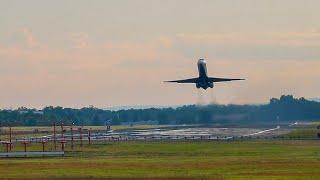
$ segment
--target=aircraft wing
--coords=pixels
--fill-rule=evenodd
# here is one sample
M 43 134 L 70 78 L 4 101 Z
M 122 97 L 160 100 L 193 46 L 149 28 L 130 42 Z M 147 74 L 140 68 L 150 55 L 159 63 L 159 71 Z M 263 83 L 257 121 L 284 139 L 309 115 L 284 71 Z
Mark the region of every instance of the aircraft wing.
M 168 81 L 164 81 L 167 82 L 182 83 L 196 83 L 198 80 L 198 78 L 192 78 L 190 79 L 178 80 Z
M 210 77 L 207 79 L 211 82 L 218 82 L 229 81 L 244 80 L 246 79 L 236 79 L 222 78 Z

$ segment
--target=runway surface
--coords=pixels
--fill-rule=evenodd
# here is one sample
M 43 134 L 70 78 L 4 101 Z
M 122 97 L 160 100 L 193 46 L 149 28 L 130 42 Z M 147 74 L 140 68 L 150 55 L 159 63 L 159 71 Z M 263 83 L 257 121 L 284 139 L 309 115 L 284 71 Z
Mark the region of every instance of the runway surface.
M 91 133 L 90 136 L 91 140 L 113 140 L 117 139 L 122 140 L 141 140 L 150 139 L 155 140 L 168 139 L 172 140 L 185 139 L 212 139 L 210 140 L 219 139 L 223 139 L 257 137 L 272 137 L 287 133 L 291 130 L 287 129 L 284 129 L 279 127 L 269 129 L 259 128 L 216 128 L 194 127 L 174 127 L 166 128 L 144 129 L 132 129 L 113 131 L 105 132 L 101 132 Z M 74 140 L 79 140 L 81 135 L 84 141 L 89 137 L 87 133 L 82 134 L 74 133 L 73 136 Z M 67 140 L 71 138 L 69 134 L 65 134 L 64 137 Z M 52 135 L 44 136 L 44 138 L 52 139 Z M 60 137 L 59 133 L 56 137 Z
M 241 138 L 251 138 L 255 137 L 268 138 L 273 137 L 290 132 L 293 129 L 287 128 L 282 128 L 279 126 L 272 128 L 217 128 L 213 127 L 185 126 L 176 126 L 172 127 L 157 128 L 147 129 L 130 129 L 93 132 L 89 133 L 85 131 L 81 134 L 77 131 L 73 132 L 72 137 L 70 131 L 62 135 L 60 134 L 56 134 L 56 140 L 59 141 L 64 140 L 69 141 L 72 139 L 75 141 L 83 140 L 85 141 L 89 140 L 89 136 L 91 141 L 108 140 L 175 140 L 184 139 L 195 140 L 199 139 L 218 140 L 223 140 Z M 20 141 L 39 142 L 44 140 L 48 141 L 52 141 L 54 138 L 53 134 L 49 134 L 44 136 L 39 137 L 34 137 L 15 139 L 15 141 Z

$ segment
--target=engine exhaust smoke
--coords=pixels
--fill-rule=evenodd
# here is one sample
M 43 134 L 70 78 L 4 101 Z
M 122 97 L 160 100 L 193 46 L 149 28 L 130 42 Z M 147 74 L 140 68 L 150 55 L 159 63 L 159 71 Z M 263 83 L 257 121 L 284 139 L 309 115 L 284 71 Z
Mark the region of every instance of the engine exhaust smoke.
M 198 95 L 197 99 L 197 103 L 195 103 L 199 106 L 202 106 L 206 104 L 205 101 L 205 96 L 204 92 L 200 89 L 197 89 L 197 95 Z
M 216 94 L 213 89 L 209 89 L 210 93 L 209 91 L 210 95 L 210 100 L 209 104 L 214 105 L 214 104 L 218 104 L 218 103 L 217 99 Z
M 197 99 L 197 103 L 196 104 L 200 106 L 212 104 L 218 104 L 218 102 L 216 96 L 216 95 L 213 89 L 201 90 L 203 89 L 198 89 L 197 95 L 198 95 Z

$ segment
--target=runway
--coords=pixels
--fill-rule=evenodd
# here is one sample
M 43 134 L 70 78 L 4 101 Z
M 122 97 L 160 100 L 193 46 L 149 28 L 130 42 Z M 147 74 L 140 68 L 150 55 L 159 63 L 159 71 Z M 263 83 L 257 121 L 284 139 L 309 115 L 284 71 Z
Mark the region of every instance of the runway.
M 83 132 L 81 135 L 77 132 L 73 132 L 72 137 L 70 131 L 62 135 L 60 134 L 56 134 L 56 140 L 59 141 L 64 140 L 69 141 L 72 139 L 75 141 L 89 141 L 89 137 L 91 141 L 113 141 L 136 140 L 226 140 L 230 139 L 251 138 L 268 138 L 275 137 L 282 134 L 288 133 L 291 129 L 281 128 L 278 126 L 274 128 L 224 128 L 189 126 L 188 127 L 182 126 L 177 126 L 173 127 L 158 128 L 146 129 L 133 129 L 113 130 L 106 132 L 107 131 L 91 132 L 89 136 L 89 132 Z M 38 137 L 32 137 L 20 139 L 15 139 L 15 141 L 20 142 L 24 141 L 35 142 L 40 142 L 45 139 L 47 141 L 52 141 L 54 138 L 53 134 L 49 134 L 44 136 Z

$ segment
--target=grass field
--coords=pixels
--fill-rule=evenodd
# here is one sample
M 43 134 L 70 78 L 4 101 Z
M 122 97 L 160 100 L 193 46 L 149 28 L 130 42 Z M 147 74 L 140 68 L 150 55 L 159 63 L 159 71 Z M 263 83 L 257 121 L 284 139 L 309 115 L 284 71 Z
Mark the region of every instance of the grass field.
M 0 170 L 1 178 L 29 178 L 31 179 L 40 178 L 123 178 L 133 177 L 134 178 L 157 178 L 161 179 L 165 178 L 196 179 L 200 178 L 207 179 L 216 178 L 229 179 L 268 178 L 281 179 L 320 179 L 320 141 L 314 140 L 254 140 L 256 141 L 212 142 L 181 142 L 117 142 L 102 144 L 85 145 L 80 152 L 80 147 L 77 147 L 75 152 L 68 150 L 65 157 L 47 158 L 26 158 L 0 159 Z
M 280 137 L 287 138 L 297 139 L 302 138 L 318 138 L 317 134 L 320 133 L 320 129 L 317 129 L 318 126 L 320 126 L 320 123 L 318 122 L 315 123 L 304 127 L 298 127 L 294 130 L 286 134 L 280 136 Z
M 320 134 L 320 130 L 318 130 L 315 128 L 300 128 L 302 129 L 297 129 L 290 132 L 287 134 L 279 136 L 281 137 L 288 138 L 292 138 L 296 139 L 301 138 L 317 138 L 317 133 L 319 132 Z

